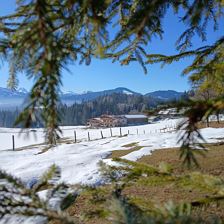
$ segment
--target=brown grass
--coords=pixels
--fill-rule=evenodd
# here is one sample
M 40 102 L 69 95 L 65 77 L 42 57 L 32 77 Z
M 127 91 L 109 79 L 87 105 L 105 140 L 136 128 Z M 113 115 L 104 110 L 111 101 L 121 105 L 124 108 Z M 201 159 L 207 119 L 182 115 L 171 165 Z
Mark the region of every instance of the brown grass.
M 107 158 L 119 158 L 128 154 L 132 152 L 137 151 L 144 147 L 145 146 L 135 146 L 131 148 L 126 150 L 118 150 L 112 151 L 111 155 Z
M 133 185 L 131 185 L 124 190 L 125 195 L 129 197 L 133 198 L 133 200 L 142 200 L 142 206 L 150 202 L 153 202 L 162 205 L 167 202 L 171 200 L 177 203 L 184 202 L 189 202 L 189 203 L 197 201 L 205 200 L 208 198 L 213 197 L 216 193 L 204 188 L 191 181 L 186 180 L 182 181 L 178 180 L 179 177 L 187 176 L 194 172 L 201 172 L 207 175 L 213 175 L 224 180 L 224 145 L 219 143 L 220 144 L 215 144 L 209 145 L 209 149 L 205 157 L 197 156 L 197 159 L 200 165 L 200 168 L 195 168 L 188 170 L 183 167 L 182 163 L 179 159 L 179 152 L 177 148 L 171 149 L 155 150 L 151 155 L 140 158 L 138 162 L 159 167 L 160 162 L 165 162 L 173 167 L 174 179 L 171 178 L 164 182 L 159 183 L 159 178 L 158 180 L 154 177 L 152 177 L 147 180 L 143 178 L 139 180 Z M 217 203 L 212 203 L 202 208 L 195 207 L 193 210 L 193 214 L 197 216 L 201 215 L 204 217 L 210 217 L 216 215 L 224 219 L 224 202 Z
M 223 128 L 224 126 L 224 121 L 220 121 L 219 123 L 215 121 L 211 121 L 213 122 L 209 122 L 209 127 L 216 128 Z M 199 122 L 197 126 L 198 126 L 199 129 L 206 128 L 208 127 L 206 122 Z
M 218 176 L 224 178 L 224 144 L 223 143 L 219 143 L 215 144 L 207 144 L 206 146 L 209 152 L 205 153 L 205 157 L 198 155 L 196 155 L 197 161 L 199 162 L 200 168 L 194 168 L 190 170 L 190 172 L 195 171 L 199 171 L 204 173 L 213 175 Z M 138 160 L 139 162 L 152 165 L 154 166 L 158 166 L 162 161 L 169 164 L 174 168 L 174 172 L 178 174 L 182 174 L 184 172 L 189 172 L 183 165 L 179 158 L 180 153 L 178 148 L 171 148 L 173 149 L 168 149 L 156 150 L 152 152 L 152 155 L 148 156 L 144 156 Z
M 161 206 L 170 201 L 177 203 L 186 202 L 192 203 L 208 199 L 217 195 L 216 189 L 206 185 L 202 185 L 197 182 L 197 178 L 192 179 L 193 172 L 201 172 L 207 175 L 213 175 L 224 180 L 224 144 L 219 143 L 210 145 L 206 157 L 197 156 L 197 158 L 201 167 L 188 170 L 184 169 L 179 158 L 179 152 L 177 148 L 156 150 L 151 155 L 142 157 L 137 162 L 158 167 L 160 166 L 161 162 L 166 163 L 172 166 L 173 170 L 170 174 L 162 175 L 153 174 L 148 176 L 140 176 L 127 184 L 122 193 L 134 204 L 145 211 L 149 213 L 154 205 Z M 110 205 L 111 197 L 112 185 L 107 185 L 99 188 L 98 192 L 91 190 L 84 191 L 77 199 L 77 200 L 67 211 L 72 216 L 81 218 L 86 224 L 110 224 L 109 217 L 106 211 L 110 210 L 109 203 Z M 216 215 L 224 219 L 224 203 L 211 203 L 203 207 L 193 207 L 193 215 L 197 216 L 201 215 L 205 218 L 209 218 Z M 123 156 L 125 154 L 130 153 L 130 150 L 136 150 L 136 144 L 132 149 L 117 151 L 113 152 L 112 157 Z M 56 224 L 53 221 L 52 224 Z
M 137 142 L 132 142 L 134 143 L 131 143 L 121 146 L 124 147 L 128 148 L 131 147 L 135 146 L 139 143 Z

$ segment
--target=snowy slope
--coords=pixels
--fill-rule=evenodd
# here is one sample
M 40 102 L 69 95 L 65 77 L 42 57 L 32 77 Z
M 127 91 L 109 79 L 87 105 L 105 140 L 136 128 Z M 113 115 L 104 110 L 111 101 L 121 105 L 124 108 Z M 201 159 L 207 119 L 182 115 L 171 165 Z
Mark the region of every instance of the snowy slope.
M 169 126 L 174 126 L 179 120 L 167 120 L 154 124 L 150 124 L 141 126 L 127 127 L 122 129 L 123 135 L 129 131 L 130 135 L 121 138 L 119 137 L 110 137 L 110 129 L 103 129 L 103 134 L 108 137 L 100 140 L 100 130 L 88 130 L 83 127 L 63 127 L 63 136 L 73 138 L 74 128 L 77 132 L 77 137 L 81 139 L 81 142 L 74 144 L 63 144 L 53 148 L 44 153 L 38 154 L 41 151 L 42 147 L 32 147 L 28 150 L 12 151 L 10 148 L 12 143 L 7 141 L 7 134 L 11 137 L 12 131 L 18 137 L 15 129 L 0 129 L 1 133 L 0 134 L 0 168 L 5 170 L 20 178 L 26 182 L 39 177 L 50 165 L 55 164 L 61 167 L 62 171 L 62 176 L 61 180 L 71 184 L 79 183 L 90 184 L 95 184 L 101 181 L 100 174 L 98 168 L 98 162 L 103 159 L 106 163 L 111 161 L 105 158 L 109 155 L 112 150 L 129 149 L 122 146 L 130 143 L 137 142 L 144 147 L 138 151 L 129 154 L 123 157 L 134 161 L 144 155 L 149 154 L 154 150 L 162 148 L 176 147 L 177 133 L 173 132 L 165 133 L 159 133 L 159 129 Z M 220 141 L 216 138 L 224 138 L 224 129 L 220 128 L 220 129 L 207 128 L 202 130 L 202 133 L 207 141 L 208 142 L 213 142 Z M 21 134 L 20 146 L 40 142 L 44 140 L 43 135 L 43 130 L 39 130 L 36 132 L 37 138 L 35 142 L 34 139 L 23 140 L 23 134 Z M 89 131 L 92 139 L 99 139 L 92 141 L 87 141 L 86 138 L 88 131 Z M 112 133 L 115 135 L 119 135 L 119 128 L 115 128 Z

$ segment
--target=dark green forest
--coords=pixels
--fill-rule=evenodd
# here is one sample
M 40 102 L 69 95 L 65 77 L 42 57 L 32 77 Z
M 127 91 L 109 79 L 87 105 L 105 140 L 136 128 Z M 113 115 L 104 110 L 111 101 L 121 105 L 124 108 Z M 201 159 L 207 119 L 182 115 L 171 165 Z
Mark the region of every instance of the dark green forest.
M 115 94 L 104 96 L 99 97 L 95 100 L 81 103 L 76 103 L 71 106 L 60 104 L 58 106 L 59 113 L 61 114 L 61 120 L 60 125 L 66 125 L 64 126 L 73 125 L 85 125 L 88 119 L 99 116 L 103 114 L 112 114 L 116 115 L 127 114 L 131 114 L 142 113 L 148 109 L 154 108 L 163 101 L 148 96 L 136 95 L 132 95 L 113 93 Z M 13 127 L 17 116 L 19 115 L 19 109 L 12 111 L 3 111 L 5 110 L 0 111 L 0 126 L 5 127 Z M 32 127 L 43 127 L 43 124 L 39 118 L 35 123 L 32 124 Z M 35 113 L 39 114 L 40 110 Z M 40 117 L 41 116 L 35 116 Z

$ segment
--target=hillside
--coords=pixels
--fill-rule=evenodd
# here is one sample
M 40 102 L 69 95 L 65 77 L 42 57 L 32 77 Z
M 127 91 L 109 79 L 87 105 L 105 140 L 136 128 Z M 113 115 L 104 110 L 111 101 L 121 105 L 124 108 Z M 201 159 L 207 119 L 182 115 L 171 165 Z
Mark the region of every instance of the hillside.
M 182 92 L 177 92 L 172 90 L 162 91 L 158 91 L 150 93 L 144 94 L 138 93 L 127 88 L 121 87 L 113 89 L 107 90 L 94 92 L 88 91 L 84 93 L 78 94 L 71 91 L 61 92 L 60 93 L 61 102 L 66 105 L 69 106 L 75 103 L 78 103 L 90 101 L 94 100 L 99 97 L 111 95 L 115 93 L 136 96 L 149 96 L 156 99 L 157 100 L 166 101 L 175 99 L 179 99 L 183 94 Z M 29 92 L 24 89 L 20 89 L 17 91 L 13 91 L 6 88 L 4 88 L 0 87 L 0 109 L 12 109 L 17 107 L 21 107 L 21 106 L 27 97 Z
M 88 119 L 99 116 L 103 114 L 109 114 L 118 115 L 129 114 L 144 113 L 147 109 L 155 107 L 163 101 L 159 99 L 149 96 L 132 93 L 127 94 L 121 93 L 113 93 L 108 95 L 104 95 L 100 96 L 93 100 L 87 101 L 83 101 L 80 103 L 76 103 L 72 105 L 61 104 L 57 107 L 61 115 L 61 120 L 60 125 L 64 125 L 68 126 L 75 125 L 85 125 Z M 3 111 L 5 110 L 0 111 L 0 126 L 5 127 L 13 127 L 14 122 L 19 113 L 19 110 L 9 110 Z M 42 127 L 41 121 L 32 125 L 32 127 Z
M 217 216 L 224 219 L 223 207 L 221 203 L 223 199 L 223 163 L 222 158 L 224 133 L 222 128 L 205 128 L 200 131 L 207 143 L 213 143 L 213 145 L 206 145 L 209 149 L 205 157 L 196 156 L 202 167 L 189 170 L 184 169 L 179 158 L 179 152 L 176 148 L 180 146 L 177 140 L 179 133 L 175 130 L 181 119 L 159 121 L 153 124 L 121 128 L 121 133 L 119 128 L 96 130 L 76 126 L 70 127 L 62 127 L 63 138 L 59 140 L 57 146 L 49 148 L 44 142 L 44 129 L 24 130 L 21 134 L 19 129 L 0 128 L 0 139 L 4 139 L 0 148 L 0 168 L 19 178 L 29 187 L 38 181 L 50 165 L 54 164 L 60 167 L 61 173 L 59 183 L 63 182 L 70 186 L 70 191 L 75 191 L 76 199 L 69 204 L 66 211 L 72 217 L 79 218 L 85 224 L 112 224 L 111 216 L 116 214 L 113 208 L 113 198 L 115 186 L 122 184 L 122 196 L 143 215 L 147 215 L 157 211 L 158 207 L 170 209 L 170 215 L 176 205 L 181 209 L 184 203 L 192 207 L 192 215 L 202 216 L 204 220 L 211 219 Z M 41 189 L 38 194 L 44 201 L 46 193 L 51 189 L 47 188 Z M 116 182 L 108 182 L 119 170 L 121 174 Z M 13 152 L 11 138 L 14 134 L 16 148 Z M 220 205 L 214 206 L 218 202 L 214 201 L 220 199 Z M 78 141 L 74 141 L 74 130 Z M 115 165 L 110 169 L 104 165 Z M 57 224 L 61 223 L 53 221 L 49 224 Z M 201 223 L 215 223 L 202 221 Z M 29 139 L 26 134 L 30 133 Z M 123 165 L 118 167 L 119 163 Z
M 178 134 L 175 130 L 176 125 L 180 122 L 179 118 L 174 120 L 166 120 L 152 124 L 139 126 L 123 127 L 121 137 L 119 128 L 112 128 L 112 136 L 109 128 L 103 129 L 102 131 L 104 138 L 102 139 L 100 131 L 77 126 L 69 127 L 62 127 L 62 131 L 63 137 L 57 147 L 53 147 L 45 152 L 44 133 L 44 129 L 36 129 L 36 132 L 30 132 L 30 139 L 26 138 L 29 130 L 25 130 L 21 134 L 19 129 L 0 128 L 0 139 L 4 139 L 0 148 L 0 168 L 1 168 L 21 178 L 25 181 L 30 181 L 34 178 L 38 178 L 51 164 L 55 163 L 61 167 L 62 171 L 62 181 L 74 184 L 81 182 L 84 183 L 96 183 L 101 180 L 100 172 L 98 168 L 98 162 L 102 160 L 108 164 L 112 160 L 107 158 L 113 150 L 127 150 L 133 147 L 129 144 L 137 143 L 139 150 L 133 151 L 121 158 L 135 161 L 145 155 L 149 155 L 153 150 L 164 148 L 178 147 L 177 138 Z M 208 143 L 221 142 L 224 137 L 223 128 L 206 128 L 201 131 L 203 136 Z M 16 152 L 11 150 L 12 144 L 11 137 L 13 134 L 15 137 Z M 74 143 L 74 131 L 76 131 L 78 143 Z M 165 134 L 159 131 L 166 128 Z M 88 141 L 88 131 L 90 136 L 90 141 Z M 74 174 L 74 169 L 77 172 Z M 26 146 L 26 148 L 20 148 Z
M 151 97 L 166 101 L 173 100 L 177 100 L 181 98 L 183 96 L 184 92 L 179 92 L 172 90 L 168 90 L 166 91 L 156 91 L 149 93 L 146 94 L 146 96 L 151 96 Z

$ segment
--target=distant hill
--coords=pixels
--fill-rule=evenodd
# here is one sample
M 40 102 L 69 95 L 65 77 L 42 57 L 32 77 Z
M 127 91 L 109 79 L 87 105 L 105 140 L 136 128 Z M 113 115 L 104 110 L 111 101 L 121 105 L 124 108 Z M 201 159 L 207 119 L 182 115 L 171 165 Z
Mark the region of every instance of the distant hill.
M 62 103 L 67 105 L 71 105 L 75 103 L 79 103 L 89 101 L 95 100 L 97 98 L 103 96 L 111 95 L 115 93 L 119 94 L 132 95 L 137 95 L 135 96 L 142 95 L 142 94 L 133 91 L 127 88 L 121 87 L 113 89 L 95 92 L 91 92 L 89 91 L 84 93 L 78 94 L 70 91 L 68 92 L 61 92 L 60 95 L 61 101 Z M 21 107 L 21 106 L 25 100 L 28 95 L 28 91 L 24 89 L 20 89 L 16 91 L 8 90 L 10 89 L 0 87 L 0 109 L 12 109 L 17 107 Z M 183 93 L 181 92 L 177 92 L 172 90 L 169 90 L 165 91 L 157 91 L 145 94 L 145 96 L 149 96 L 156 99 L 163 101 L 167 101 L 175 99 L 179 99 Z
M 177 100 L 181 98 L 182 95 L 183 97 L 184 92 L 179 92 L 172 90 L 167 90 L 163 91 L 159 90 L 161 91 L 156 91 L 145 94 L 147 96 L 151 96 L 151 97 L 159 99 L 163 101 Z
M 28 93 L 25 89 L 20 89 L 16 91 L 8 90 L 10 89 L 0 87 L 0 109 L 9 109 L 21 106 L 25 99 Z
M 68 105 L 70 105 L 76 102 L 79 103 L 89 101 L 91 101 L 101 96 L 112 95 L 110 94 L 118 93 L 130 95 L 141 95 L 141 94 L 128 89 L 127 88 L 119 87 L 119 88 L 108 90 L 100 91 L 96 92 L 92 92 L 90 91 L 80 94 L 70 94 L 72 93 L 66 94 L 62 94 L 61 97 L 62 102 Z
M 60 125 L 85 125 L 88 119 L 99 116 L 103 114 L 111 114 L 116 115 L 129 114 L 144 113 L 145 110 L 149 108 L 156 107 L 161 101 L 151 97 L 152 96 L 145 96 L 138 94 L 127 94 L 121 93 L 114 93 L 102 96 L 100 96 L 93 100 L 89 101 L 85 101 L 81 103 L 77 103 L 70 106 L 62 104 L 60 104 L 58 108 L 61 115 L 61 121 Z M 18 110 L 12 111 L 0 111 L 0 126 L 7 127 L 12 127 L 16 118 L 18 115 Z M 43 126 L 40 118 L 37 123 L 33 123 L 32 126 L 34 127 L 36 126 L 41 127 Z

